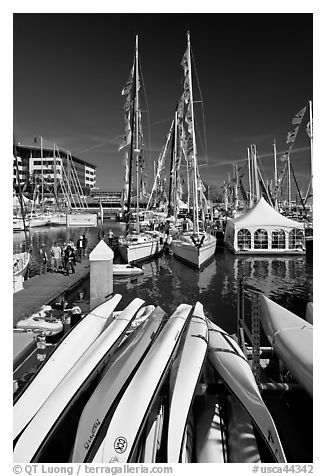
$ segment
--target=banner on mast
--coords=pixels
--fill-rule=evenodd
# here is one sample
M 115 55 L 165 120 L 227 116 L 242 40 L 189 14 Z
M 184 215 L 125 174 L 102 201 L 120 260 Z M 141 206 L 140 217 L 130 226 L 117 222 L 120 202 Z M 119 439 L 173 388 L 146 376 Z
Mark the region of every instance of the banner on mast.
M 307 107 L 305 107 L 299 111 L 294 117 L 292 120 L 292 124 L 301 124 L 303 117 L 306 111 Z

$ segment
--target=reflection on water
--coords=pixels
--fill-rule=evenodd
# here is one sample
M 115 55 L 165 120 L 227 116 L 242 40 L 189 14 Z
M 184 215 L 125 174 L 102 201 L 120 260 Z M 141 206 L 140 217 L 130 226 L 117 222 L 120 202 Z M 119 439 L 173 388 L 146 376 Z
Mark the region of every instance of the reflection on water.
M 207 267 L 200 271 L 191 268 L 168 254 L 143 265 L 144 274 L 136 277 L 114 279 L 114 292 L 122 294 L 121 308 L 136 296 L 143 299 L 149 304 L 153 303 L 159 305 L 170 315 L 180 303 L 195 304 L 196 300 L 200 300 L 204 306 L 207 316 L 227 331 L 233 333 L 236 329 L 237 303 L 238 280 L 243 277 L 246 289 L 261 292 L 299 316 L 304 317 L 307 302 L 312 299 L 312 257 L 308 256 L 261 257 L 255 256 L 245 256 L 237 257 L 225 249 L 219 248 L 216 253 L 214 259 Z M 81 234 L 86 234 L 91 250 L 98 242 L 98 230 L 90 228 L 77 228 L 55 227 L 47 228 L 32 229 L 31 237 L 34 253 L 44 242 L 48 251 L 54 241 L 64 242 L 71 238 L 75 242 Z M 122 234 L 124 225 L 106 220 L 104 225 L 105 237 L 110 227 L 116 236 Z M 14 234 L 14 249 L 18 250 L 24 238 L 23 234 Z M 82 286 L 86 301 L 89 298 L 89 283 L 85 282 Z M 250 296 L 246 294 L 246 300 L 250 303 Z

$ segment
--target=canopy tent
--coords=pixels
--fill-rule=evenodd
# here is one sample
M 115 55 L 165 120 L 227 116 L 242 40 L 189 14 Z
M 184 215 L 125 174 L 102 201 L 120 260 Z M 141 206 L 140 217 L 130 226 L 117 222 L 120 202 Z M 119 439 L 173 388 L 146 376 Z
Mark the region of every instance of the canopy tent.
M 228 220 L 225 231 L 224 240 L 226 246 L 236 253 L 243 254 L 301 254 L 305 253 L 304 228 L 304 224 L 290 219 L 280 214 L 267 203 L 263 197 L 256 203 L 256 205 L 243 215 L 234 219 Z

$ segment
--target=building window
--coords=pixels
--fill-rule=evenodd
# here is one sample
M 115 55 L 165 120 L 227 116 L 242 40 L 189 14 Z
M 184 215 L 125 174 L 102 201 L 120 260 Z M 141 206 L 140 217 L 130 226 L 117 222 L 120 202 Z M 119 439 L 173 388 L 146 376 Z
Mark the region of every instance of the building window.
M 254 234 L 254 248 L 257 249 L 268 249 L 268 234 L 266 230 L 262 229 L 257 229 Z
M 285 249 L 285 232 L 282 230 L 274 230 L 276 231 L 272 231 L 272 249 Z
M 299 229 L 292 229 L 289 233 L 289 249 L 294 249 L 301 248 L 302 250 L 304 243 L 304 238 L 303 231 Z
M 251 232 L 247 229 L 240 229 L 237 234 L 237 242 L 238 248 L 239 250 L 244 249 L 251 249 Z

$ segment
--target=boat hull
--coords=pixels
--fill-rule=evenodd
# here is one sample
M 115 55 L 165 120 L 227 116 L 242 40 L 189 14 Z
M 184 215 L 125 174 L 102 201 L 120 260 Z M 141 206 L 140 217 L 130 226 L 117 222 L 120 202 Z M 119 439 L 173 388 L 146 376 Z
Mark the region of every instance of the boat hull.
M 24 276 L 27 270 L 28 265 L 30 260 L 30 253 L 26 252 L 22 252 L 24 253 L 17 253 L 13 255 L 13 276 Z
M 145 242 L 135 243 L 129 243 L 124 240 L 118 239 L 118 249 L 120 254 L 122 258 L 125 263 L 138 263 L 152 258 L 157 255 L 161 253 L 163 249 L 163 241 L 161 238 L 157 238 L 153 239 L 149 238 L 149 241 Z
M 90 313 L 76 326 L 66 336 L 44 363 L 33 379 L 26 388 L 14 405 L 13 414 L 14 427 L 13 438 L 17 437 L 35 415 L 50 395 L 61 381 L 83 354 L 101 333 L 110 316 L 121 299 L 122 295 L 116 294 L 112 298 L 96 308 Z
M 249 364 L 238 344 L 226 333 L 216 325 L 209 321 L 209 342 L 208 359 L 223 380 L 226 385 L 240 402 L 251 418 L 257 429 L 260 433 L 274 458 L 276 462 L 286 462 L 284 453 L 275 424 L 269 412 L 262 399 L 254 377 Z
M 206 234 L 204 242 L 202 246 L 198 248 L 190 241 L 182 241 L 177 239 L 172 241 L 172 247 L 173 255 L 187 264 L 196 268 L 200 269 L 210 262 L 214 257 L 215 252 L 216 248 L 216 238 L 212 235 Z
M 144 272 L 141 268 L 129 265 L 130 264 L 113 264 L 113 276 L 129 276 L 140 275 L 144 273 Z
M 287 310 L 281 306 L 260 294 L 260 315 L 263 328 L 269 341 L 278 355 L 284 362 L 292 374 L 304 388 L 310 396 L 313 396 L 313 327 L 310 323 Z
M 97 227 L 97 214 L 93 213 L 78 213 L 74 214 L 67 214 L 66 218 L 66 222 L 68 227 Z

